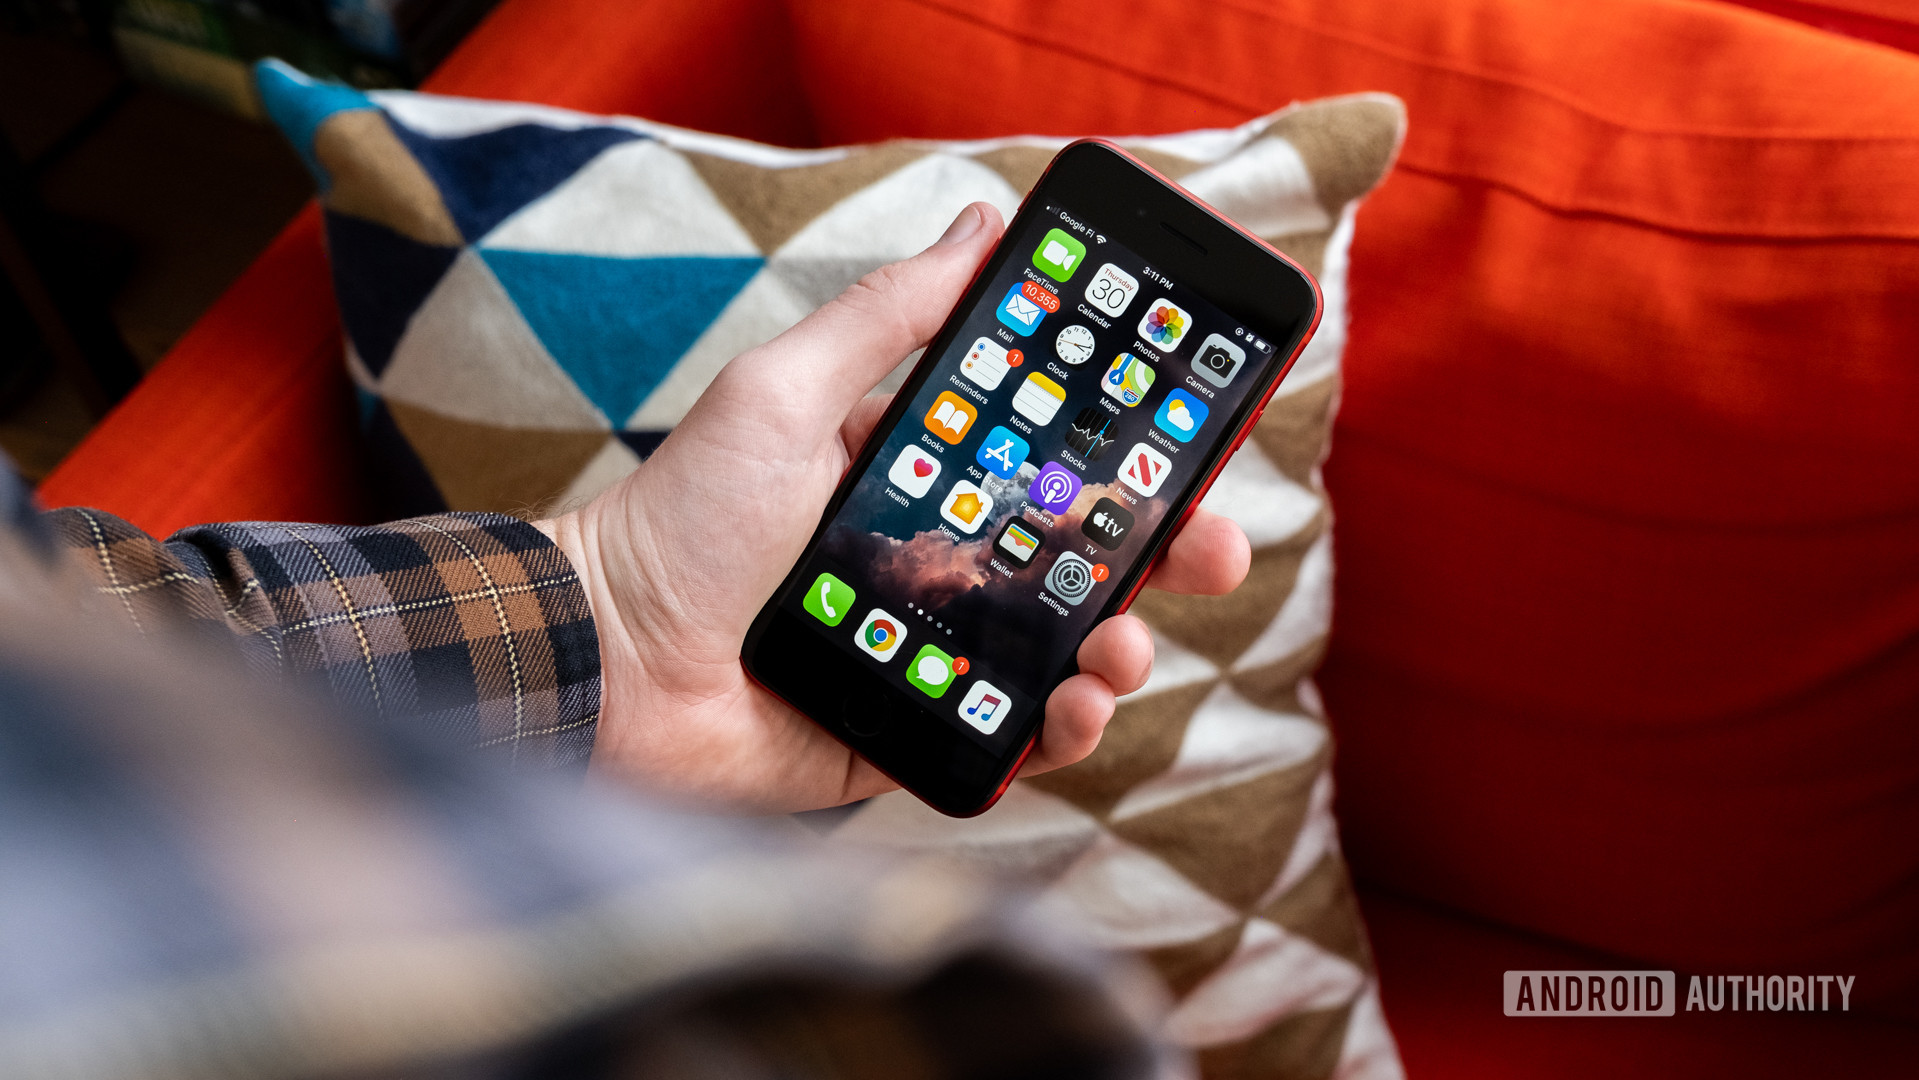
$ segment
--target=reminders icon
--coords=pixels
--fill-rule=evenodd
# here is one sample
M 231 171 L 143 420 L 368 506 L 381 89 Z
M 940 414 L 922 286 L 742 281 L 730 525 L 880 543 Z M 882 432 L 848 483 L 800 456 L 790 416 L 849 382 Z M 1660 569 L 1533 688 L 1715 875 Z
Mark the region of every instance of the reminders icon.
M 997 389 L 1008 371 L 1010 362 L 1007 350 L 988 338 L 979 337 L 961 364 L 961 372 L 971 381 L 989 391 Z
M 1065 399 L 1065 390 L 1060 384 L 1044 374 L 1035 372 L 1029 375 L 1012 400 L 1013 410 L 1037 425 L 1047 425 L 1056 415 Z

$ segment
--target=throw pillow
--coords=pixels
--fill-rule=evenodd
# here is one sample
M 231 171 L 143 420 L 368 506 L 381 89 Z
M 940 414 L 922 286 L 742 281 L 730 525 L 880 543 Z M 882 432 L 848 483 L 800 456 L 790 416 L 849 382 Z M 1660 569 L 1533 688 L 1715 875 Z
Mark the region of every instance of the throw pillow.
M 351 369 L 378 464 L 413 511 L 439 507 L 537 512 L 596 494 L 660 442 L 725 361 L 777 333 L 871 269 L 929 244 L 964 203 L 985 199 L 1009 214 L 1065 138 L 1006 138 L 964 143 L 898 142 L 819 150 L 786 150 L 629 119 L 399 92 L 366 96 L 263 65 L 262 99 L 319 178 Z M 898 792 L 819 820 L 850 841 L 942 852 L 1020 875 L 1106 946 L 1138 952 L 1158 968 L 1176 996 L 1165 1034 L 1198 1052 L 1209 1076 L 1397 1076 L 1399 1066 L 1373 990 L 1370 959 L 1330 813 L 1329 736 L 1311 680 L 1331 618 L 1329 518 L 1319 477 L 1337 394 L 1345 327 L 1346 258 L 1358 202 L 1384 175 L 1400 142 L 1404 110 L 1389 96 L 1360 95 L 1293 106 L 1236 128 L 1123 140 L 1129 149 L 1293 256 L 1320 278 L 1328 307 L 1320 332 L 1206 502 L 1242 523 L 1256 548 L 1251 579 L 1229 598 L 1143 597 L 1135 608 L 1154 629 L 1161 655 L 1150 685 L 1124 702 L 1099 751 L 1076 767 L 1016 783 L 993 812 L 968 822 L 943 818 Z

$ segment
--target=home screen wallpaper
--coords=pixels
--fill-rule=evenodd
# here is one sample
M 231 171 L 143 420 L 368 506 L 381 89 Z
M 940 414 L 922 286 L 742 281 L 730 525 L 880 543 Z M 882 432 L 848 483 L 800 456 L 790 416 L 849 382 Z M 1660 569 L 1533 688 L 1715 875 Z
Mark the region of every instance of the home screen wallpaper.
M 1048 688 L 1182 490 L 1190 483 L 1275 347 L 1066 210 L 1047 206 L 1012 242 L 1012 255 L 854 489 L 784 606 L 996 753 L 1005 747 Z

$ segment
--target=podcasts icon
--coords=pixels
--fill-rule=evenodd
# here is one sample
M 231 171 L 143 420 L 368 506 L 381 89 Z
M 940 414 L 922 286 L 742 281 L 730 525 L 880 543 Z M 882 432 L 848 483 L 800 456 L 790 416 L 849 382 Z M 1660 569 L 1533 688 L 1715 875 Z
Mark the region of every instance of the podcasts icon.
M 1062 513 L 1071 505 L 1081 489 L 1082 483 L 1078 476 L 1056 462 L 1047 462 L 1029 488 L 1028 495 L 1050 513 Z

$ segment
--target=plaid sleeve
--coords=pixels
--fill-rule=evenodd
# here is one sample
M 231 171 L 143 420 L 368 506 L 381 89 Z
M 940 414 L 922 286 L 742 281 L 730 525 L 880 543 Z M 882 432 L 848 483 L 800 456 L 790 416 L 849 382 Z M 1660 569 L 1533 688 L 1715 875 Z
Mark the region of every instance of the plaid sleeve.
M 441 514 L 372 527 L 263 523 L 207 525 L 184 530 L 162 543 L 107 513 L 65 508 L 42 515 L 48 530 L 113 609 L 145 633 L 160 624 L 199 626 L 233 639 L 254 668 L 317 683 L 344 705 L 420 724 L 523 768 L 584 767 L 593 743 L 602 697 L 597 632 L 582 585 L 564 554 L 538 529 L 513 517 L 480 513 Z

